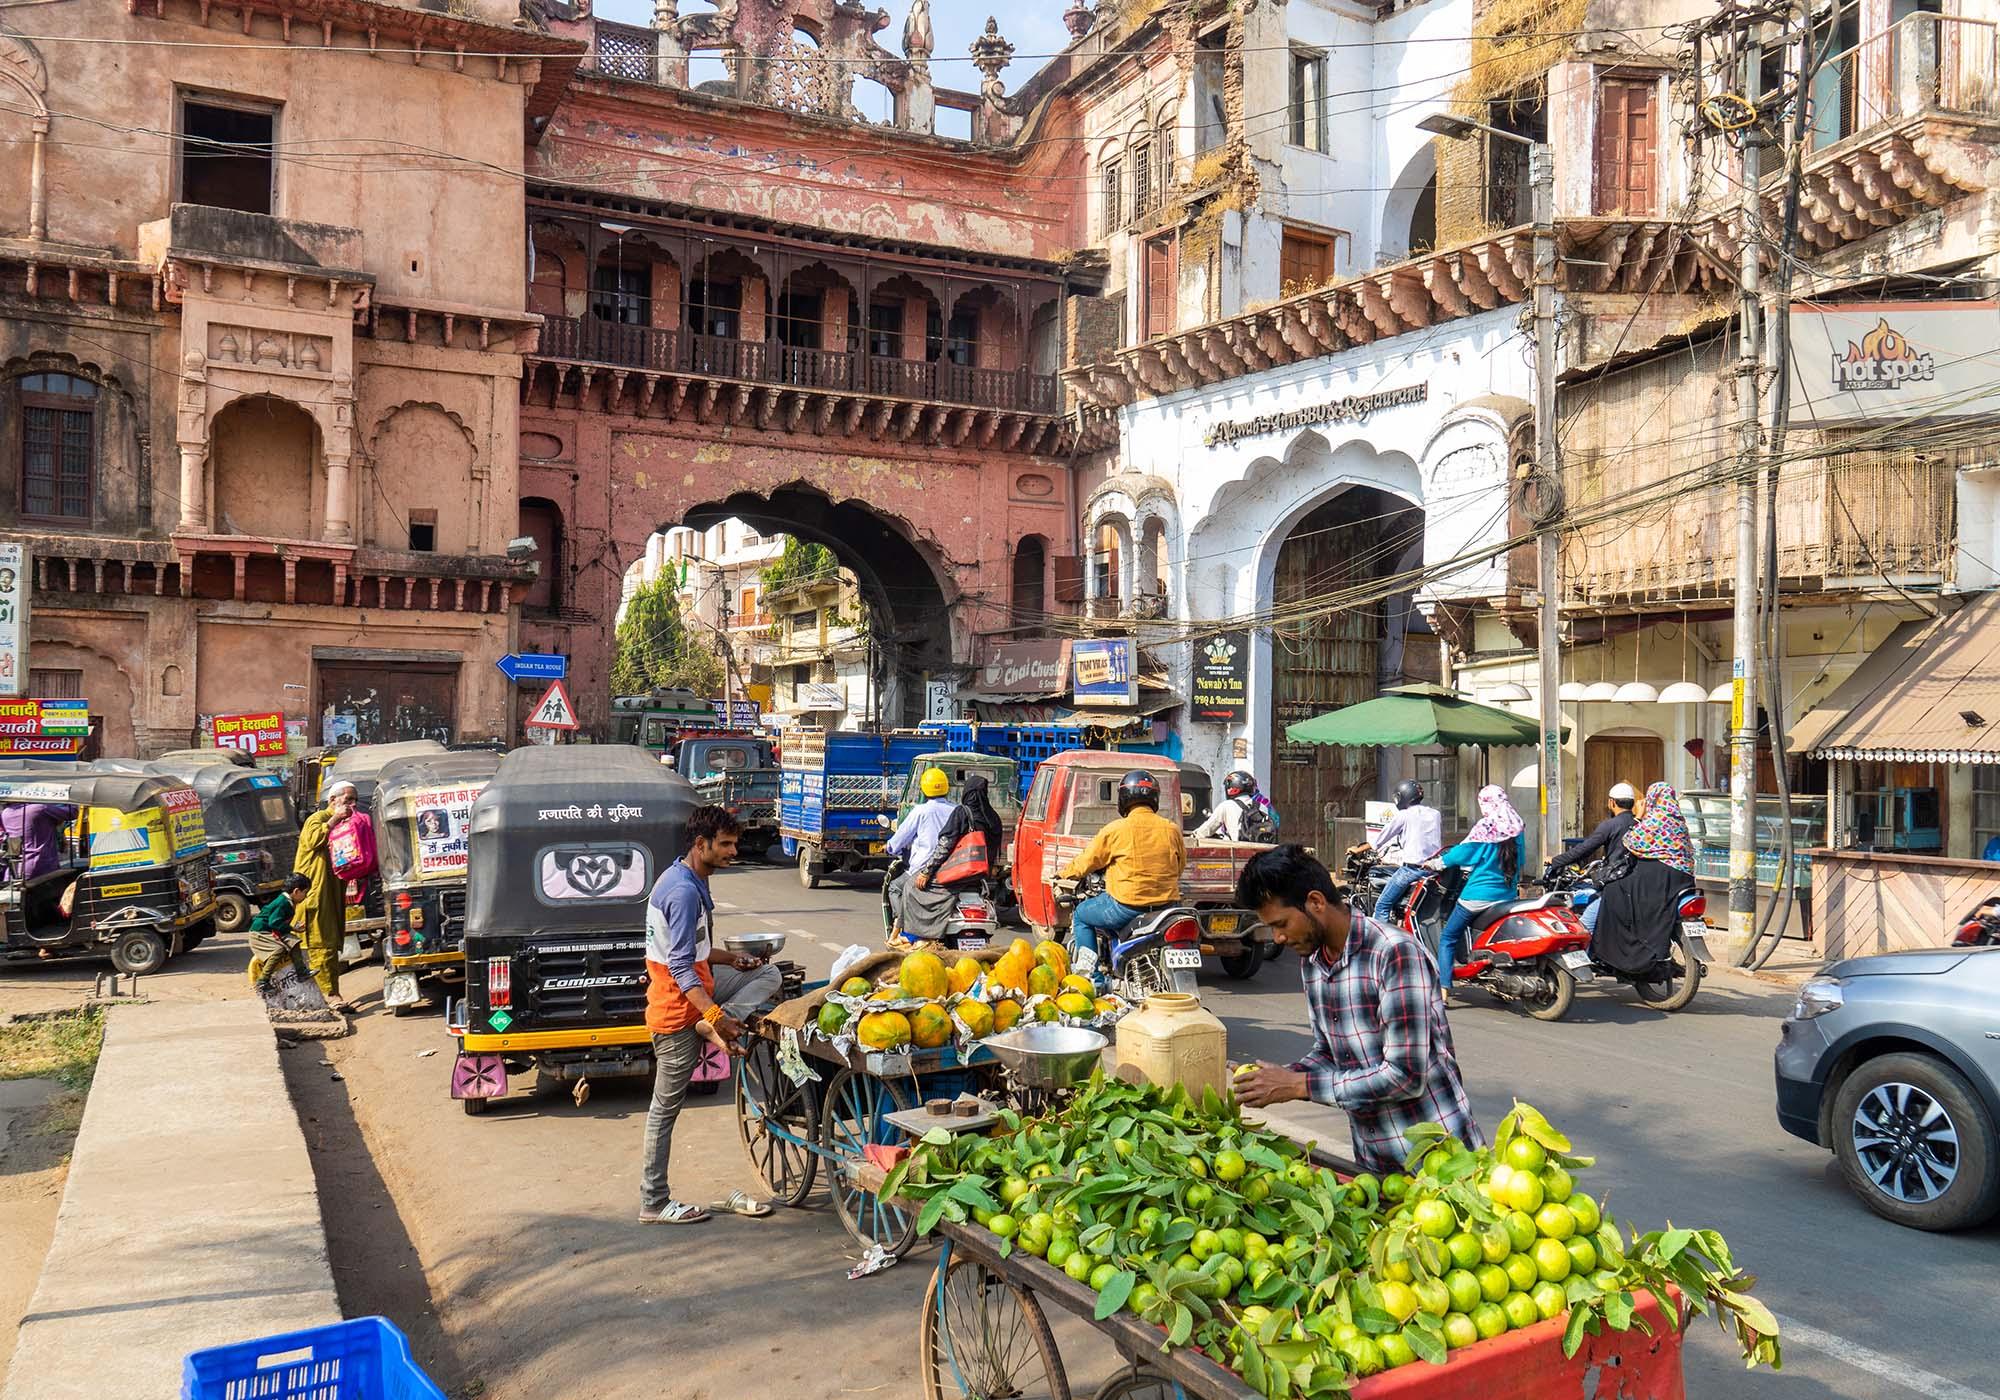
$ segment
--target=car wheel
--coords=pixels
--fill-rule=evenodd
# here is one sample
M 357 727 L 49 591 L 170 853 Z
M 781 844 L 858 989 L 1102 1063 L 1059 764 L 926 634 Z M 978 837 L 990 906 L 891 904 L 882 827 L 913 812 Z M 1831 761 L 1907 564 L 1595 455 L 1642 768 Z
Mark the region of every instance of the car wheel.
M 2000 1209 L 2000 1147 L 1993 1118 L 1963 1077 L 1946 1064 L 1923 1054 L 1895 1053 L 1865 1061 L 1845 1078 L 1835 1097 L 1832 1119 L 1835 1152 L 1850 1186 L 1876 1214 L 1907 1227 L 1937 1231 L 1963 1229 L 1984 1223 Z

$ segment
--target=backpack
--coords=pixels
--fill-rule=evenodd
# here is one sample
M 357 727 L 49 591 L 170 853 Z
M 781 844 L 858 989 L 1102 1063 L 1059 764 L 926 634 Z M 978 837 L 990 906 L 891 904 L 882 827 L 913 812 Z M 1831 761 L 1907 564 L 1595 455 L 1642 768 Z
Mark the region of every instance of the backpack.
M 376 847 L 372 823 L 365 814 L 355 811 L 329 831 L 328 846 L 334 877 L 344 880 L 361 880 L 373 875 L 377 869 Z
M 1261 801 L 1253 800 L 1243 804 L 1243 814 L 1240 820 L 1238 840 L 1243 842 L 1270 843 L 1276 837 L 1279 828 L 1275 813 Z

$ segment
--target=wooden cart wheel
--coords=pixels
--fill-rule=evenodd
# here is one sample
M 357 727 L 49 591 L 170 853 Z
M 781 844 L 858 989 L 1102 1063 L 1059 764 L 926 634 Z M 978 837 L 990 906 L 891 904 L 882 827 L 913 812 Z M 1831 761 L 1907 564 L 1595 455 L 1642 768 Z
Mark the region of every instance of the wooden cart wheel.
M 855 1183 L 853 1171 L 863 1160 L 863 1149 L 870 1143 L 888 1145 L 905 1141 L 905 1134 L 884 1120 L 886 1114 L 915 1107 L 911 1092 L 899 1083 L 851 1069 L 841 1069 L 827 1088 L 819 1141 L 834 1159 L 829 1166 L 830 1191 L 838 1214 L 851 1235 L 862 1245 L 880 1244 L 889 1254 L 900 1256 L 913 1245 L 916 1235 L 916 1215 L 884 1201 Z
M 797 1206 L 812 1189 L 819 1161 L 809 1146 L 818 1121 L 817 1083 L 795 1085 L 779 1066 L 776 1044 L 759 1036 L 753 1039 L 734 1076 L 736 1112 L 739 1136 L 748 1159 L 774 1205 Z M 800 1140 L 794 1143 L 769 1130 L 767 1123 Z
M 941 1287 L 936 1272 L 931 1277 L 923 1307 L 919 1343 L 925 1400 L 1072 1400 L 1058 1349 L 1045 1317 L 1031 1291 L 1009 1284 L 974 1259 L 950 1258 Z
M 1153 1371 L 1141 1368 L 1119 1374 L 1104 1383 L 1094 1394 L 1093 1400 L 1182 1400 L 1183 1393 L 1172 1379 Z

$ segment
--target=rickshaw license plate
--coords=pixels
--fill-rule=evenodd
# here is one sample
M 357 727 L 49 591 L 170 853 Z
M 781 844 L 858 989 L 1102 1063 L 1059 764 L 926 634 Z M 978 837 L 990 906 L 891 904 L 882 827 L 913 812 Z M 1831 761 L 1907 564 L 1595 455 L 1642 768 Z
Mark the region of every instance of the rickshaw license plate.
M 420 1000 L 417 975 L 409 972 L 394 972 L 384 979 L 383 1004 L 391 1008 L 415 1004 Z
M 1202 955 L 1199 949 L 1166 948 L 1164 952 L 1164 965 L 1169 970 L 1200 970 L 1203 962 Z
M 1236 914 L 1218 914 L 1211 917 L 1209 921 L 1209 930 L 1212 934 L 1223 935 L 1233 934 L 1238 930 L 1239 918 Z

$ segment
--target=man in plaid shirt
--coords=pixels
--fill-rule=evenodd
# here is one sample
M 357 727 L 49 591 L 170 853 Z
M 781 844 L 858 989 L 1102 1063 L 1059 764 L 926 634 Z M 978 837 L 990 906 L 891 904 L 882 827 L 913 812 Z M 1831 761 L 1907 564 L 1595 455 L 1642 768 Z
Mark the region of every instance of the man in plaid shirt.
M 1471 1147 L 1484 1143 L 1463 1089 L 1435 969 L 1423 946 L 1408 933 L 1366 917 L 1338 896 L 1329 869 L 1295 844 L 1261 853 L 1248 863 L 1238 883 L 1238 905 L 1257 912 L 1280 942 L 1300 952 L 1314 1045 L 1307 1057 L 1287 1067 L 1263 1064 L 1234 1083 L 1240 1099 L 1252 1107 L 1305 1099 L 1342 1108 L 1350 1115 L 1355 1158 L 1366 1168 L 1380 1172 L 1401 1171 L 1408 1151 L 1407 1130 L 1433 1121 Z

